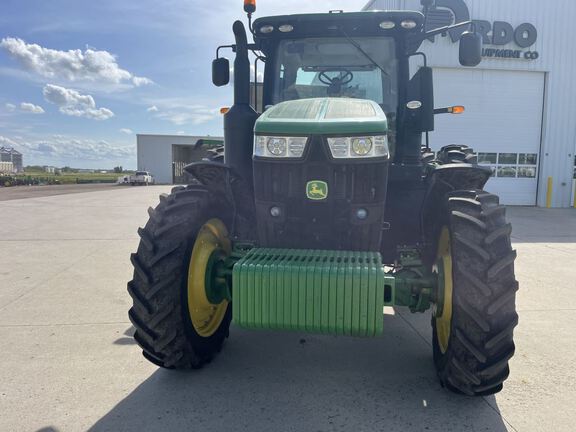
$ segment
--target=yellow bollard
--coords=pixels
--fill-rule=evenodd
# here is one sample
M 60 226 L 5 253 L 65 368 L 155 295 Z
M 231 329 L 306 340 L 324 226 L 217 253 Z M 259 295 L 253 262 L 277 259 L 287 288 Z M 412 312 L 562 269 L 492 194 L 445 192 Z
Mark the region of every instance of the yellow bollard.
M 551 208 L 552 204 L 553 181 L 553 179 L 552 177 L 548 177 L 547 189 L 546 202 L 546 206 L 547 208 Z

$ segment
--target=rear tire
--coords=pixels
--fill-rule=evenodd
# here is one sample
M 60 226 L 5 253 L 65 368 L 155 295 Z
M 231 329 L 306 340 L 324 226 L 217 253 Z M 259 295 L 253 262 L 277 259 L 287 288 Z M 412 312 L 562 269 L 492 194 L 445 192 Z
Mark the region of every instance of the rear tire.
M 430 164 L 434 162 L 435 158 L 435 153 L 426 149 L 424 149 L 421 151 L 421 155 L 422 163 L 425 164 Z
M 473 149 L 465 145 L 449 145 L 442 148 L 437 154 L 436 161 L 443 165 L 448 164 L 469 164 L 476 165 L 478 162 L 477 156 L 474 153 Z
M 141 239 L 137 252 L 130 257 L 134 268 L 134 278 L 128 284 L 128 291 L 133 300 L 133 305 L 129 312 L 129 317 L 136 330 L 134 338 L 142 349 L 144 357 L 156 365 L 166 368 L 185 369 L 201 367 L 208 362 L 221 350 L 224 340 L 228 337 L 231 318 L 231 303 L 229 304 L 222 321 L 216 331 L 208 337 L 200 336 L 192 324 L 188 304 L 188 268 L 193 245 L 197 234 L 206 221 L 217 217 L 227 222 L 226 216 L 229 215 L 226 206 L 202 186 L 190 186 L 186 187 L 175 187 L 170 195 L 161 195 L 159 206 L 149 209 L 150 218 L 145 227 L 137 230 Z
M 438 375 L 442 384 L 453 391 L 472 396 L 482 396 L 499 392 L 509 374 L 508 362 L 514 353 L 513 331 L 519 321 L 515 308 L 515 296 L 518 286 L 514 273 L 514 262 L 516 255 L 511 246 L 511 225 L 506 223 L 505 208 L 499 205 L 499 197 L 482 191 L 457 191 L 449 194 L 447 199 L 444 226 L 448 228 L 450 234 L 452 277 L 451 320 L 447 347 L 443 346 L 442 331 L 437 316 L 432 318 L 434 360 Z
M 209 150 L 207 160 L 215 162 L 224 163 L 224 146 L 219 146 Z

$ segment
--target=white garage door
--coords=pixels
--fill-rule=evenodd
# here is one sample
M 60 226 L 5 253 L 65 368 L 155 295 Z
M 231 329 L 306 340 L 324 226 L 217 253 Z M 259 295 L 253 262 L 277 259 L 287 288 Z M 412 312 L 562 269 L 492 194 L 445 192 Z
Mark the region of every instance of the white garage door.
M 474 148 L 478 155 L 480 163 L 492 167 L 495 176 L 487 183 L 486 189 L 499 195 L 502 203 L 513 205 L 535 205 L 536 201 L 541 135 L 544 86 L 544 73 L 533 72 L 466 69 L 435 69 L 435 107 L 458 105 L 465 105 L 467 111 L 461 115 L 436 115 L 436 131 L 431 134 L 431 146 L 436 151 L 446 144 L 465 144 Z

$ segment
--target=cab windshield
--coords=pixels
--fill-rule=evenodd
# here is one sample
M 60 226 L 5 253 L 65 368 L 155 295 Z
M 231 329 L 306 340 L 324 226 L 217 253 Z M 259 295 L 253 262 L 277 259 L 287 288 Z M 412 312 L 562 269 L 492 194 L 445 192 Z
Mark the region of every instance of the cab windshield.
M 276 66 L 276 73 L 279 78 L 276 83 L 273 99 L 274 104 L 289 100 L 320 97 L 336 97 L 369 99 L 378 103 L 386 113 L 389 119 L 393 122 L 398 104 L 398 62 L 396 58 L 394 38 L 355 38 L 351 40 L 343 38 L 313 38 L 281 41 L 279 45 Z

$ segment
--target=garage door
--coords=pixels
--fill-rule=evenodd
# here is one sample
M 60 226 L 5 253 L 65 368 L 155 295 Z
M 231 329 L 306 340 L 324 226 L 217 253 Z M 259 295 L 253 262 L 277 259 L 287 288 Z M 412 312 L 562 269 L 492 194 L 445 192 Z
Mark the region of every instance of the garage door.
M 479 162 L 492 168 L 493 176 L 486 187 L 489 191 L 500 195 L 502 203 L 513 205 L 535 205 L 536 201 L 541 135 L 544 86 L 544 73 L 532 72 L 465 69 L 435 69 L 435 103 L 437 107 L 456 105 L 466 105 L 466 112 L 462 115 L 436 115 L 436 131 L 431 134 L 431 146 L 436 151 L 446 144 L 465 144 L 472 147 L 478 152 Z

